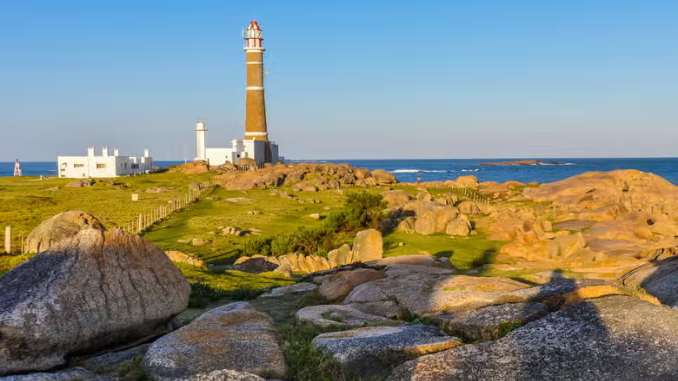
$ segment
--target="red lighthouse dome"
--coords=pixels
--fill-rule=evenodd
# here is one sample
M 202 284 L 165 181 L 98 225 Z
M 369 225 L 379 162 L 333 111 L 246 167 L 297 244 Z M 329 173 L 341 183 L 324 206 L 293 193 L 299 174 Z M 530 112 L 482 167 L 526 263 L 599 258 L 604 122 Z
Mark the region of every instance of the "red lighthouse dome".
M 245 50 L 252 49 L 263 49 L 262 41 L 263 41 L 262 35 L 262 31 L 257 22 L 252 20 L 247 30 L 243 31 L 243 36 L 246 41 Z

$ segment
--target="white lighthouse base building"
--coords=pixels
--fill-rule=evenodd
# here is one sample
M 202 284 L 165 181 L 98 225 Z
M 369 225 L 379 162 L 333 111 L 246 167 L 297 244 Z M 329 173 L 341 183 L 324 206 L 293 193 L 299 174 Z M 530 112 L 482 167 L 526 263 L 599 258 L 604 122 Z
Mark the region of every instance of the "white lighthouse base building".
M 267 143 L 270 148 L 271 152 L 272 163 L 276 163 L 281 160 L 278 153 L 278 145 L 273 142 L 266 142 L 262 140 L 246 139 L 248 140 L 232 140 L 230 148 L 205 148 L 205 135 L 207 130 L 204 121 L 198 121 L 196 129 L 196 160 L 207 161 L 208 165 L 217 166 L 227 163 L 239 164 L 241 159 L 250 159 L 262 166 L 266 161 L 266 149 Z
M 232 140 L 232 148 L 205 148 L 205 159 L 209 165 L 218 166 L 229 162 L 237 165 L 241 159 L 252 159 L 259 165 L 263 165 L 265 161 L 266 142 L 259 140 Z M 269 143 L 272 153 L 273 163 L 278 162 L 278 146 L 273 143 Z
M 114 150 L 111 156 L 107 147 L 103 147 L 101 156 L 96 156 L 94 147 L 88 147 L 87 156 L 58 156 L 58 173 L 60 178 L 109 178 L 127 175 L 133 175 L 149 173 L 153 170 L 153 160 L 148 149 L 144 150 L 144 155 L 139 157 L 123 156 L 119 155 L 118 150 Z

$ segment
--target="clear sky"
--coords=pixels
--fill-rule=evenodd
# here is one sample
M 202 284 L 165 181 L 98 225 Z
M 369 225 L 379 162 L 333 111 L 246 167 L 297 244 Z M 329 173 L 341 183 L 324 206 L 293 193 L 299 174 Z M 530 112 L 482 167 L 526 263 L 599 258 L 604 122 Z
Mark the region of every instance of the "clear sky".
M 270 136 L 281 145 L 281 155 L 298 159 L 678 156 L 678 1 L 674 0 L 345 0 L 339 1 L 289 0 L 0 0 L 0 161 L 55 161 L 57 155 L 85 154 L 87 145 L 118 147 L 124 154 L 137 154 L 147 145 L 157 160 L 194 158 L 194 122 L 201 117 L 208 123 L 208 146 L 229 146 L 231 139 L 243 137 L 245 71 L 242 32 L 252 18 L 260 22 L 265 35 L 267 105 Z

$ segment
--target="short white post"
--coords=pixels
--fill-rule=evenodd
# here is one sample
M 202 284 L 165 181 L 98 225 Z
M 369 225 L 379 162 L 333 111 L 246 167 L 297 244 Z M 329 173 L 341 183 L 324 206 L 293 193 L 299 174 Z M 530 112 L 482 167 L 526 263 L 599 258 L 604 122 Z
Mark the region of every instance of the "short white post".
M 142 220 L 143 218 L 141 213 L 138 218 L 138 233 L 141 233 L 142 229 L 142 222 L 143 224 Z
M 11 254 L 12 246 L 12 228 L 9 226 L 6 227 L 5 236 L 5 249 L 6 253 Z

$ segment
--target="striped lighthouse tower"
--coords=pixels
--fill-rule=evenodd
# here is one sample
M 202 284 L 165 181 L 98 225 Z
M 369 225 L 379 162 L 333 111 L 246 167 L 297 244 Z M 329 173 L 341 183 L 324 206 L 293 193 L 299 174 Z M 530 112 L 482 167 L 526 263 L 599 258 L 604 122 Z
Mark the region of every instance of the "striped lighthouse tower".
M 267 128 L 264 85 L 263 55 L 264 51 L 262 33 L 261 29 L 256 21 L 252 21 L 247 30 L 243 31 L 243 36 L 246 42 L 244 49 L 246 53 L 247 73 L 246 102 L 245 135 L 245 140 L 259 140 L 267 142 L 266 147 L 265 162 L 269 164 L 272 160 L 271 148 L 269 144 Z

